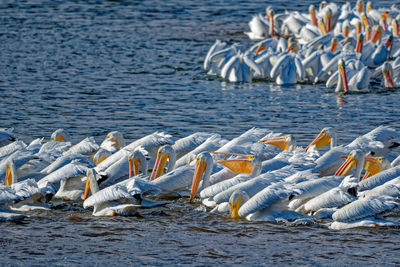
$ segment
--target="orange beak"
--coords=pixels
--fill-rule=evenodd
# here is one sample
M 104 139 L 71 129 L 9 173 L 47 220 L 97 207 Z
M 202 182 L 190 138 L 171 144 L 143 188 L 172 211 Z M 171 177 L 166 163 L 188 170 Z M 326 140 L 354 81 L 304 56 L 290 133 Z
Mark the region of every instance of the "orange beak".
M 261 52 L 266 49 L 264 45 L 262 44 L 260 44 L 257 49 L 255 53 L 255 55 L 257 55 Z
M 341 166 L 334 175 L 337 176 L 344 176 L 349 172 L 350 172 L 353 167 L 358 163 L 358 160 L 354 158 L 353 157 L 351 153 L 347 158 L 347 159 Z
M 83 200 L 86 200 L 88 197 L 91 191 L 90 186 L 90 180 L 88 176 L 87 179 L 87 180 L 85 188 Z
M 347 76 L 344 64 L 342 61 L 339 65 L 339 72 L 342 78 L 344 86 L 344 93 L 347 93 L 349 90 L 347 78 Z
M 12 173 L 11 168 L 7 166 L 6 169 L 5 185 L 7 186 L 11 186 L 12 184 Z
M 284 151 L 289 149 L 289 146 L 287 142 L 287 136 L 284 136 L 280 137 L 275 137 L 263 139 L 259 140 L 259 143 L 260 142 L 267 145 L 273 145 L 279 147 Z
M 207 163 L 198 159 L 197 160 L 195 170 L 193 178 L 189 201 L 192 201 L 193 198 L 195 198 L 200 182 L 204 173 L 206 169 Z

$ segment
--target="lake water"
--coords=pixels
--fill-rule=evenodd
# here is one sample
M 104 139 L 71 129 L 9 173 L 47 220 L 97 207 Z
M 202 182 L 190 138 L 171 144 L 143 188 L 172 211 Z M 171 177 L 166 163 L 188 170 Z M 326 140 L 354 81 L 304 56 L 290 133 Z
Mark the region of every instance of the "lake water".
M 41 1 L 1 1 L 0 6 L 0 113 L 1 127 L 13 127 L 17 136 L 28 142 L 37 137 L 48 137 L 56 128 L 66 128 L 75 143 L 87 136 L 94 136 L 99 143 L 109 131 L 120 130 L 129 141 L 157 131 L 164 131 L 178 138 L 200 131 L 214 132 L 231 139 L 252 127 L 261 127 L 295 136 L 298 145 L 306 146 L 324 126 L 332 126 L 337 130 L 339 143 L 346 143 L 380 125 L 388 125 L 399 130 L 400 100 L 398 90 L 386 90 L 377 84 L 372 85 L 368 93 L 350 94 L 343 98 L 321 84 L 306 84 L 282 87 L 265 82 L 237 84 L 229 83 L 208 75 L 202 69 L 203 60 L 209 48 L 217 38 L 229 42 L 249 42 L 243 32 L 248 30 L 247 23 L 255 13 L 264 12 L 266 4 L 272 5 L 279 11 L 285 8 L 305 12 L 313 1 L 283 1 L 272 4 L 264 1 L 229 1 Z M 332 231 L 321 225 L 297 226 L 234 220 L 197 210 L 200 203 L 190 204 L 183 198 L 165 207 L 141 211 L 142 217 L 94 218 L 91 213 L 78 206 L 58 205 L 51 212 L 34 212 L 23 224 L 3 223 L 0 237 L 1 265 L 164 265 L 268 265 L 272 264 L 333 265 L 352 265 L 356 263 L 380 265 L 400 265 L 400 259 L 398 255 L 400 236 L 398 229 L 358 229 L 346 231 Z M 392 1 L 378 1 L 375 5 L 390 6 Z

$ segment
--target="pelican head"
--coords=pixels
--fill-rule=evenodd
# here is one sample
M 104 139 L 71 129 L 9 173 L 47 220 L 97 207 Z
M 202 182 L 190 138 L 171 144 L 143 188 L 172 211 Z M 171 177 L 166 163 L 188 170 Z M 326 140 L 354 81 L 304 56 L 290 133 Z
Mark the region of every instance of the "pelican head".
M 361 14 L 363 12 L 364 8 L 364 2 L 361 0 L 357 0 L 356 4 L 356 8 L 357 12 Z
M 53 132 L 51 136 L 51 140 L 59 142 L 63 142 L 61 141 L 68 142 L 70 139 L 70 137 L 68 133 L 63 129 L 57 129 L 57 130 Z
M 328 8 L 325 14 L 325 22 L 326 32 L 330 32 L 332 29 L 332 11 Z
M 242 190 L 237 190 L 233 192 L 229 200 L 230 216 L 231 218 L 235 219 L 240 217 L 239 214 L 239 209 L 243 203 L 245 203 L 249 198 L 248 194 Z
M 356 35 L 359 36 L 357 35 L 362 34 L 362 23 L 359 21 L 358 20 L 355 26 L 356 30 Z
M 391 47 L 393 43 L 393 36 L 391 35 L 389 35 L 385 44 L 386 49 L 389 50 L 390 50 Z
M 371 26 L 367 26 L 365 29 L 366 39 L 367 42 L 371 40 L 372 36 L 372 28 Z
M 338 42 L 336 38 L 335 37 L 331 39 L 331 46 L 330 50 L 331 52 L 335 52 L 337 48 L 337 44 Z
M 282 148 L 282 150 L 294 151 L 296 148 L 296 142 L 294 138 L 292 135 L 287 135 L 278 137 L 265 138 L 258 141 L 267 145 L 273 145 Z
M 345 37 L 349 37 L 350 30 L 350 26 L 348 20 L 346 20 L 343 24 L 342 28 L 343 36 Z
M 270 26 L 269 27 L 269 33 L 271 37 L 274 37 L 275 36 L 274 27 L 274 21 L 275 17 L 274 19 L 275 14 L 273 10 L 271 8 L 269 19 Z
M 339 59 L 338 64 L 338 70 L 340 79 L 338 82 L 338 86 L 336 90 L 337 91 L 343 90 L 343 93 L 347 93 L 349 90 L 347 77 L 344 60 L 343 59 Z
M 382 72 L 384 79 L 384 83 L 386 88 L 395 88 L 395 85 L 393 79 L 393 72 L 392 65 L 388 62 L 384 62 L 382 66 Z
M 174 168 L 176 160 L 176 155 L 174 150 L 170 145 L 166 145 L 161 147 L 160 147 L 157 153 L 155 164 L 153 168 L 153 170 L 149 179 L 150 181 L 157 178 L 162 175 L 167 161 L 168 161 L 168 172 L 172 170 Z
M 100 164 L 103 161 L 113 153 L 109 151 L 104 149 L 100 148 L 93 157 L 93 160 L 96 165 Z
M 370 26 L 371 25 L 367 16 L 364 12 L 362 13 L 361 14 L 361 21 L 364 27 Z
M 312 22 L 314 26 L 318 26 L 317 20 L 316 16 L 315 9 L 314 5 L 310 5 L 309 8 L 309 12 L 311 19 Z
M 203 152 L 199 154 L 198 154 L 196 158 L 196 163 L 195 170 L 192 183 L 190 195 L 190 201 L 195 197 L 199 187 L 201 179 L 202 181 L 203 179 L 203 187 L 206 186 L 208 179 L 211 174 L 213 167 L 213 159 L 210 153 L 208 152 Z
M 240 158 L 217 160 L 216 162 L 223 165 L 228 168 L 234 172 L 239 173 L 245 173 L 250 174 L 254 177 L 258 175 L 261 171 L 261 164 L 260 160 L 256 157 L 252 155 L 246 155 L 233 153 L 223 152 L 213 152 L 211 153 L 218 154 L 222 154 L 236 156 Z
M 381 38 L 382 34 L 382 29 L 379 25 L 375 25 L 373 28 L 372 39 L 370 40 L 374 43 L 375 43 Z
M 305 151 L 308 151 L 309 148 L 314 145 L 318 149 L 327 145 L 330 144 L 332 148 L 336 146 L 336 132 L 331 127 L 327 127 L 323 129 L 322 129 L 318 136 L 306 147 Z
M 382 14 L 379 20 L 379 25 L 384 29 L 382 30 L 386 31 L 388 30 L 387 17 L 385 14 Z
M 355 51 L 357 53 L 362 53 L 363 44 L 363 40 L 364 40 L 363 34 L 359 34 L 357 38 L 357 41 Z
M 136 176 L 139 174 L 139 164 L 140 164 L 142 169 L 142 173 L 145 175 L 147 175 L 148 164 L 145 156 L 142 149 L 136 149 L 128 156 L 129 168 L 129 178 L 133 177 L 132 176 L 132 171 L 133 173 L 133 175 Z
M 85 188 L 84 193 L 83 200 L 86 200 L 88 197 L 91 191 L 92 191 L 93 194 L 99 191 L 99 186 L 96 177 L 96 173 L 94 169 L 88 169 L 86 173 L 87 179 Z
M 364 163 L 364 153 L 359 150 L 353 150 L 347 157 L 346 161 L 342 164 L 334 175 L 337 176 L 344 176 L 348 173 L 354 168 L 355 168 L 355 177 L 360 177 L 361 173 Z
M 108 133 L 105 139 L 105 141 L 111 141 L 114 147 L 121 148 L 125 146 L 126 145 L 125 140 L 122 134 L 118 131 L 113 131 L 109 133 Z

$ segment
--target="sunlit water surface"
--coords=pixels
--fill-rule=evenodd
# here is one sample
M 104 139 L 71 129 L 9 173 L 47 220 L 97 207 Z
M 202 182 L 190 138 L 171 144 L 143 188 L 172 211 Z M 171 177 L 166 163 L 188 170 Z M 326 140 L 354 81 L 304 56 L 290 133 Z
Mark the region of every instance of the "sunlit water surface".
M 389 125 L 399 130 L 398 118 L 400 113 L 398 90 L 385 90 L 378 84 L 372 85 L 369 93 L 351 94 L 342 99 L 321 84 L 280 87 L 262 81 L 250 84 L 231 84 L 205 74 L 202 69 L 203 57 L 216 38 L 230 42 L 249 42 L 243 32 L 248 30 L 247 23 L 253 14 L 264 12 L 267 1 L 185 1 L 20 1 L 3 1 L 0 5 L 0 97 L 0 111 L 1 127 L 13 127 L 17 135 L 26 142 L 42 136 L 48 137 L 56 128 L 66 128 L 76 143 L 87 136 L 94 136 L 99 143 L 109 131 L 120 130 L 130 141 L 156 131 L 164 131 L 178 138 L 199 131 L 214 132 L 231 139 L 252 127 L 262 127 L 278 132 L 293 134 L 299 145 L 306 146 L 323 127 L 332 126 L 338 131 L 339 143 L 346 143 L 379 125 Z M 400 264 L 399 249 L 400 236 L 398 229 L 358 229 L 346 231 L 331 231 L 324 225 L 301 226 L 235 221 L 199 210 L 199 203 L 189 204 L 186 199 L 180 199 L 162 208 L 140 211 L 142 217 L 96 218 L 79 206 L 57 205 L 49 212 L 35 212 L 23 223 L 3 223 L 0 238 L 1 264 L 103 265 L 108 264 L 192 265 L 235 264 L 263 265 L 278 264 L 340 265 L 366 264 L 385 265 Z M 309 4 L 318 2 L 289 0 L 272 4 L 278 12 L 285 8 L 305 12 Z M 380 1 L 377 5 L 391 6 L 391 1 Z

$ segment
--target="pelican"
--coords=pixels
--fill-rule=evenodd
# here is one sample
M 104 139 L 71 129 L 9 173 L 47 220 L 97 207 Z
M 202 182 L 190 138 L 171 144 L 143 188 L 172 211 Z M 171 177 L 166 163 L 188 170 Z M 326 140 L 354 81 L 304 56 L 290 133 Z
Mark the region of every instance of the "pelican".
M 226 43 L 222 43 L 218 39 L 215 44 L 211 47 L 205 59 L 204 64 L 204 68 L 209 74 L 214 75 L 220 75 L 223 67 L 230 61 L 232 57 L 238 54 L 242 50 L 238 44 L 234 44 L 228 47 Z
M 151 201 L 143 199 L 141 195 L 144 188 L 148 189 L 150 188 L 139 179 L 134 178 L 130 179 L 126 179 L 123 181 L 100 190 L 98 185 L 95 171 L 92 169 L 87 169 L 87 181 L 85 189 L 85 199 L 83 205 L 84 209 L 93 206 L 93 216 L 130 216 L 138 214 L 136 209 L 146 207 L 153 207 L 166 204 L 168 202 L 160 201 Z M 92 195 L 87 198 L 89 190 L 89 187 Z
M 305 76 L 305 72 L 304 67 L 301 62 L 301 58 L 296 54 L 291 52 L 287 53 L 283 53 L 275 65 L 272 69 L 270 75 L 272 79 L 276 79 L 276 83 L 279 85 L 294 84 L 298 81 L 304 80 Z
M 389 197 L 385 196 L 374 196 L 372 197 L 367 197 L 358 199 L 346 205 L 335 212 L 332 216 L 332 220 L 339 222 L 348 222 L 370 216 L 374 216 L 378 214 L 394 208 L 399 205 L 394 198 Z
M 252 82 L 253 72 L 260 76 L 261 72 L 258 66 L 254 61 L 254 60 L 249 57 L 245 54 L 238 52 L 236 55 L 232 56 L 228 62 L 222 67 L 221 72 L 221 77 L 230 81 L 231 82 Z
M 59 142 L 69 142 L 70 138 L 70 135 L 63 129 L 57 129 L 57 130 L 53 132 L 51 136 L 51 140 Z
M 86 177 L 85 175 L 88 167 L 80 164 L 72 162 L 66 165 L 47 175 L 38 181 L 38 187 L 47 187 L 50 183 L 57 191 L 53 198 L 71 200 L 81 200 L 83 196 L 84 189 L 86 181 Z
M 39 187 L 34 179 L 26 179 L 23 181 L 18 182 L 18 176 L 16 168 L 13 159 L 8 159 L 6 165 L 5 186 L 9 186 L 15 193 L 19 198 L 14 200 L 13 203 L 6 204 L 6 208 L 16 211 L 30 211 L 36 209 L 41 209 L 50 210 L 49 206 L 45 203 L 55 194 L 54 189 L 50 186 Z
M 385 88 L 395 88 L 400 87 L 400 75 L 398 75 L 400 72 L 400 65 L 396 66 L 396 71 L 394 71 L 391 64 L 387 62 L 384 62 L 382 66 L 382 74 L 384 78 L 384 84 Z
M 113 153 L 126 146 L 126 143 L 124 138 L 122 134 L 118 131 L 113 131 L 109 133 L 108 133 L 104 141 L 101 143 L 100 148 L 111 152 L 112 153 Z

